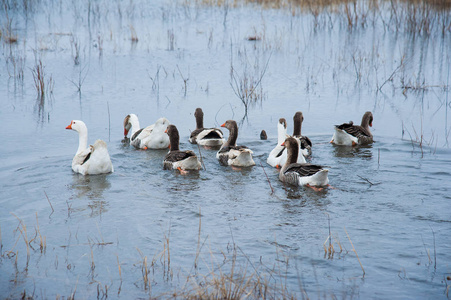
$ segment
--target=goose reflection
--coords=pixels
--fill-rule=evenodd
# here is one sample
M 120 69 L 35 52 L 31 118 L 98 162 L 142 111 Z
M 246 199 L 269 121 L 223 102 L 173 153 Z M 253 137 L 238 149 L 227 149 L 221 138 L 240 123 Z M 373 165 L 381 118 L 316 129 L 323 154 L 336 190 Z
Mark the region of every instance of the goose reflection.
M 108 202 L 103 199 L 103 195 L 104 191 L 109 189 L 111 185 L 106 175 L 85 176 L 78 174 L 73 174 L 73 183 L 69 186 L 75 193 L 73 198 L 79 199 L 81 200 L 86 199 L 91 200 L 86 207 L 81 207 L 77 210 L 83 211 L 89 209 L 91 210 L 91 217 L 97 216 L 107 211 Z
M 373 145 L 355 146 L 354 147 L 350 146 L 341 146 L 333 145 L 334 149 L 332 154 L 336 157 L 342 158 L 355 157 L 359 157 L 368 160 L 372 159 L 372 151 Z

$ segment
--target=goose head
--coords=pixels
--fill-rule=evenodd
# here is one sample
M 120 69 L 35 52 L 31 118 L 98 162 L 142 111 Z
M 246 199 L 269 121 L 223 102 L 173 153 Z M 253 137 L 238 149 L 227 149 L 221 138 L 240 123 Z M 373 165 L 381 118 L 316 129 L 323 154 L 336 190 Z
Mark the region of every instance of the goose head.
M 133 114 L 128 114 L 124 119 L 124 123 L 123 121 L 124 127 L 124 137 L 127 137 L 128 133 L 132 126 L 132 123 L 137 122 L 138 122 L 138 118 L 137 115 Z M 138 127 L 137 129 L 139 129 Z M 139 125 L 138 126 L 139 128 Z
M 155 123 L 155 127 L 161 127 L 165 129 L 166 130 L 170 124 L 169 120 L 163 117 L 161 118 L 159 118 Z
M 87 128 L 86 125 L 83 121 L 79 120 L 72 120 L 70 124 L 65 128 L 68 129 L 76 131 L 80 133 L 83 132 L 87 132 Z
M 175 151 L 179 150 L 179 133 L 177 127 L 174 125 L 168 125 L 166 131 L 165 129 L 165 133 L 167 133 L 169 137 L 170 142 L 169 147 L 172 150 L 170 151 Z

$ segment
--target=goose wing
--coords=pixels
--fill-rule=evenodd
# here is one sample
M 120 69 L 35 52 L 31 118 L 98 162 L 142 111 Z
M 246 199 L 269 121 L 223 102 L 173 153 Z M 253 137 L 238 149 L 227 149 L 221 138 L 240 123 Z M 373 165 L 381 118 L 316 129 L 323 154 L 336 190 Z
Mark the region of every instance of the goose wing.
M 303 164 L 293 163 L 288 166 L 284 173 L 294 172 L 298 173 L 301 177 L 311 176 L 322 170 L 323 168 L 322 166 L 313 164 Z
M 349 123 L 345 123 L 341 125 L 336 125 L 337 128 L 343 130 L 349 134 L 353 136 L 358 138 L 363 137 L 370 137 L 371 135 L 362 127 L 357 125 L 353 125 L 353 123 L 351 122 Z
M 188 158 L 192 156 L 196 156 L 194 152 L 190 150 L 186 150 L 188 151 L 172 151 L 170 152 L 166 155 L 164 160 L 168 162 L 176 162 L 181 161 Z

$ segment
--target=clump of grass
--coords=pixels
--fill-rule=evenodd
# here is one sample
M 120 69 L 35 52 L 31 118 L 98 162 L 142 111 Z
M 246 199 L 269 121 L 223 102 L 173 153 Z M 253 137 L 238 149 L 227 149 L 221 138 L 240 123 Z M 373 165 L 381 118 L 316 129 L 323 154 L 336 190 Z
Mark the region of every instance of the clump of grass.
M 130 25 L 131 39 L 132 43 L 137 43 L 139 39 L 138 39 L 136 31 L 133 25 Z
M 27 227 L 23 220 L 18 217 L 14 214 L 13 213 L 11 214 L 19 220 L 19 224 L 15 230 L 16 232 L 18 229 L 26 245 L 27 249 L 27 257 L 26 268 L 28 268 L 28 265 L 30 257 L 30 241 L 27 234 Z M 16 266 L 17 264 L 17 255 L 18 251 L 16 254 Z
M 53 93 L 54 82 L 52 76 L 53 75 L 47 75 L 45 72 L 44 67 L 41 60 L 39 59 L 36 63 L 36 64 L 32 70 L 32 73 L 35 85 L 35 88 L 37 92 L 39 97 L 44 97 L 46 93 Z
M 230 257 L 221 252 L 224 257 L 223 261 L 215 263 L 215 254 L 210 250 L 211 264 L 206 268 L 210 270 L 207 274 L 188 275 L 184 286 L 170 293 L 174 298 L 193 299 L 264 299 L 268 298 L 285 299 L 293 299 L 296 297 L 290 293 L 285 285 L 284 272 L 274 267 L 261 266 L 257 267 L 253 265 L 240 248 L 235 245 Z M 248 263 L 243 264 L 239 262 L 242 258 L 246 259 Z M 238 254 L 238 248 L 241 252 L 242 256 Z
M 260 69 L 260 63 L 257 58 L 255 65 L 251 66 L 247 57 L 246 51 L 244 51 L 240 65 L 243 67 L 240 72 L 233 66 L 233 56 L 231 60 L 230 75 L 230 84 L 236 96 L 240 99 L 244 106 L 245 111 L 244 114 L 244 118 L 247 117 L 249 105 L 263 100 L 264 96 L 263 90 L 261 84 L 267 70 L 271 56 L 270 55 L 262 69 Z

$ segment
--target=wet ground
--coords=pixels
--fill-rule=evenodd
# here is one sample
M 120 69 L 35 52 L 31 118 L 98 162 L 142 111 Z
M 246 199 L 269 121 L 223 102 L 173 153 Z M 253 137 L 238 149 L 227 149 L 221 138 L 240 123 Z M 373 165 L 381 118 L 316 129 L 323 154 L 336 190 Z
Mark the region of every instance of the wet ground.
M 449 147 L 449 102 L 450 34 L 414 34 L 390 27 L 390 12 L 382 7 L 365 25 L 350 29 L 342 17 L 332 14 L 291 13 L 289 9 L 268 9 L 250 5 L 222 6 L 166 1 L 154 3 L 101 1 L 72 4 L 44 2 L 26 9 L 22 6 L 2 11 L 2 28 L 0 82 L 1 119 L 0 176 L 0 227 L 1 231 L 0 296 L 18 298 L 24 294 L 38 298 L 75 297 L 82 298 L 146 298 L 186 290 L 187 276 L 216 273 L 230 273 L 234 259 L 242 272 L 286 289 L 290 295 L 314 298 L 446 298 L 451 270 L 450 181 L 451 151 Z M 218 126 L 228 119 L 237 119 L 240 128 L 238 142 L 252 148 L 257 166 L 240 170 L 219 166 L 215 150 L 200 149 L 206 169 L 184 176 L 175 171 L 162 171 L 162 160 L 167 151 L 138 151 L 123 143 L 123 118 L 130 113 L 138 114 L 142 127 L 164 116 L 179 128 L 182 149 L 200 150 L 187 142 L 191 130 L 195 129 L 194 108 L 203 107 L 205 126 Z M 321 192 L 285 186 L 279 181 L 277 171 L 264 162 L 277 141 L 277 119 L 285 117 L 291 133 L 294 112 L 304 112 L 303 133 L 314 142 L 312 162 L 329 166 L 331 188 Z M 79 142 L 76 133 L 63 129 L 74 119 L 81 119 L 88 125 L 90 144 L 98 138 L 106 140 L 115 169 L 114 174 L 84 177 L 73 173 L 70 166 Z M 366 147 L 337 147 L 328 143 L 333 133 L 333 125 L 353 120 L 357 124 L 366 110 L 373 111 L 374 144 Z M 40 59 L 45 69 L 46 97 L 37 97 L 32 71 Z M 324 255 L 330 228 L 335 253 Z M 17 42 L 8 44 L 5 34 L 8 22 Z M 246 89 L 255 91 L 249 98 L 238 98 Z M 259 140 L 260 130 L 267 130 L 268 141 Z M 273 297 L 284 297 L 279 290 Z

